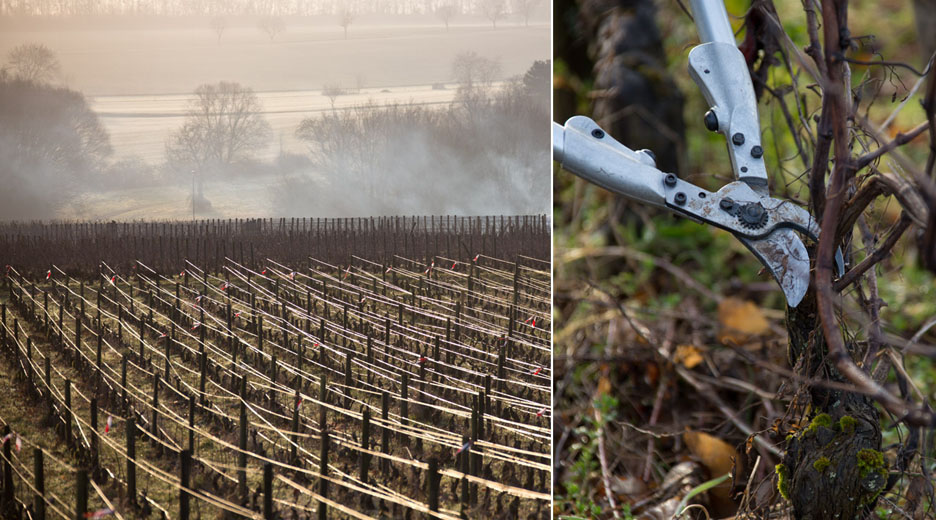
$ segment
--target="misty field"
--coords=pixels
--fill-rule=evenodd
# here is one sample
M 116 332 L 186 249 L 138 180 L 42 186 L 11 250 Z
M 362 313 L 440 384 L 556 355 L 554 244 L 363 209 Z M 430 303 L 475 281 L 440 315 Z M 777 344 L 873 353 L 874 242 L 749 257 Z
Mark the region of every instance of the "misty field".
M 480 135 L 514 124 L 509 131 L 531 133 L 511 115 L 506 121 L 484 120 L 463 110 L 462 136 L 451 142 L 479 148 L 456 157 L 430 136 L 444 130 L 438 125 L 414 129 L 401 123 L 390 130 L 398 141 L 384 146 L 387 158 L 368 166 L 393 185 L 375 203 L 374 190 L 340 168 L 327 171 L 308 161 L 318 161 L 296 134 L 302 122 L 348 112 L 343 124 L 353 124 L 352 110 L 365 106 L 379 108 L 396 105 L 446 111 L 459 104 L 459 84 L 452 66 L 459 54 L 470 53 L 497 65 L 496 76 L 485 86 L 491 96 L 506 87 L 509 79 L 523 76 L 536 60 L 549 60 L 549 26 L 541 21 L 526 27 L 516 20 L 499 21 L 496 31 L 478 17 L 464 16 L 447 30 L 438 19 L 428 16 L 384 20 L 364 15 L 349 26 L 347 39 L 334 17 L 285 18 L 285 31 L 271 38 L 258 29 L 256 17 L 228 17 L 221 37 L 212 31 L 210 17 L 120 17 L 0 19 L 0 57 L 23 43 L 42 44 L 55 54 L 61 71 L 52 84 L 81 92 L 107 135 L 110 151 L 90 164 L 91 175 L 56 174 L 16 172 L 21 197 L 9 217 L 97 219 L 191 218 L 193 192 L 198 191 L 198 217 L 395 214 L 404 203 L 417 204 L 404 210 L 423 213 L 523 213 L 545 211 L 548 206 L 548 89 L 542 100 L 542 149 L 493 150 Z M 197 86 L 231 81 L 253 91 L 260 105 L 257 114 L 270 129 L 263 144 L 246 160 L 209 174 L 197 166 L 168 166 L 166 145 L 185 123 Z M 474 186 L 475 196 L 451 199 L 441 193 L 466 193 L 460 185 Z M 47 189 L 52 178 L 57 179 L 55 192 Z M 389 167 L 398 172 L 395 179 L 386 175 Z M 325 95 L 329 90 L 340 89 L 340 95 Z M 423 112 L 421 122 L 434 118 Z M 366 180 L 372 187 L 377 175 Z M 192 182 L 198 172 L 197 191 Z M 501 106 L 489 112 L 504 113 Z
M 483 56 L 500 60 L 504 77 L 522 74 L 533 61 L 551 58 L 549 26 L 545 24 L 526 26 L 506 25 L 494 30 L 479 21 L 468 25 L 453 25 L 447 33 L 441 23 L 429 21 L 425 25 L 381 24 L 364 19 L 350 26 L 348 40 L 343 39 L 341 27 L 327 19 L 300 24 L 286 19 L 286 30 L 272 41 L 260 31 L 250 19 L 232 21 L 219 43 L 207 19 L 173 19 L 168 22 L 125 22 L 136 26 L 122 30 L 119 24 L 62 29 L 54 25 L 30 30 L 9 20 L 0 21 L 0 55 L 5 55 L 15 45 L 26 42 L 44 43 L 58 55 L 67 84 L 92 98 L 105 95 L 188 94 L 199 84 L 221 80 L 240 82 L 259 92 L 319 90 L 324 84 L 337 83 L 348 89 L 358 86 L 360 77 L 365 88 L 423 85 L 452 81 L 452 60 L 459 51 L 474 51 Z
M 5 26 L 0 33 L 0 56 L 24 41 L 44 44 L 57 53 L 68 85 L 84 93 L 111 136 L 115 157 L 136 156 L 154 164 L 163 160 L 166 137 L 181 125 L 193 89 L 200 84 L 221 80 L 238 82 L 257 91 L 275 137 L 261 158 L 269 159 L 282 150 L 298 153 L 304 150 L 293 134 L 301 119 L 332 108 L 330 101 L 321 91 L 324 85 L 335 84 L 356 92 L 336 98 L 336 109 L 372 101 L 379 103 L 449 104 L 455 96 L 451 62 L 458 52 L 470 50 L 501 62 L 504 77 L 522 74 L 534 60 L 550 59 L 548 26 L 507 26 L 493 31 L 487 24 L 453 25 L 447 33 L 439 23 L 386 25 L 363 21 L 361 26 L 351 25 L 348 40 L 343 39 L 341 27 L 325 21 L 288 26 L 273 42 L 246 19 L 226 30 L 219 43 L 206 20 L 194 19 L 178 26 L 150 28 L 151 22 L 130 30 L 121 28 L 57 30 L 53 27 L 37 30 L 21 30 Z M 432 89 L 433 84 L 448 84 L 445 90 Z
M 95 96 L 90 104 L 110 134 L 115 157 L 137 157 L 156 165 L 165 158 L 165 144 L 171 133 L 182 125 L 188 105 L 193 96 L 189 94 Z M 264 109 L 262 114 L 272 129 L 274 139 L 256 158 L 263 160 L 273 160 L 280 152 L 303 153 L 306 147 L 295 137 L 295 131 L 302 120 L 333 109 L 330 99 L 319 90 L 258 92 Z M 419 86 L 363 88 L 359 91 L 335 98 L 334 109 L 342 109 L 370 102 L 381 104 L 393 104 L 448 105 L 455 98 L 455 86 L 450 83 L 446 88 L 440 89 L 428 84 Z

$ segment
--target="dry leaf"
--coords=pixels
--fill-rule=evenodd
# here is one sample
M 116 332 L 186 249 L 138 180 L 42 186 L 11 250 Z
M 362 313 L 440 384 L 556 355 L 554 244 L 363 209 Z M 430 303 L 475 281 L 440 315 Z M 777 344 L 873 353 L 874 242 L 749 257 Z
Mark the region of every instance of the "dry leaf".
M 724 343 L 733 343 L 739 345 L 745 343 L 754 337 L 768 333 L 770 329 L 769 323 L 761 309 L 753 302 L 730 297 L 719 303 L 718 315 L 722 328 L 719 339 Z
M 700 349 L 692 345 L 678 345 L 675 351 L 673 361 L 681 364 L 687 368 L 692 369 L 703 361 Z
M 718 438 L 705 433 L 689 430 L 684 433 L 684 439 L 690 451 L 708 470 L 711 478 L 715 478 L 731 472 L 737 477 L 740 473 L 740 459 L 739 455 L 733 446 Z M 711 490 L 712 494 L 720 500 L 730 500 L 730 482 L 726 481 Z
M 609 378 L 606 376 L 601 376 L 599 379 L 596 392 L 596 397 L 609 394 L 611 390 L 611 384 Z

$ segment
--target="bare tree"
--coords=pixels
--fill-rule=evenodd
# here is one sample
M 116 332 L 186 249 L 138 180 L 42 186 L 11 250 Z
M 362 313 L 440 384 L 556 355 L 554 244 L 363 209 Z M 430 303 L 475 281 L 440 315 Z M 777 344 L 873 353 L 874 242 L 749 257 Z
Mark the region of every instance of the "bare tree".
M 198 173 L 209 167 L 222 167 L 251 159 L 254 153 L 269 143 L 270 127 L 263 117 L 261 102 L 252 89 L 233 82 L 221 82 L 216 84 L 203 84 L 195 90 L 195 98 L 191 103 L 182 127 L 170 136 L 166 146 L 167 159 L 176 169 L 194 168 Z
M 456 99 L 463 103 L 475 103 L 486 98 L 489 93 L 494 82 L 501 73 L 501 67 L 499 61 L 481 56 L 473 51 L 458 53 L 453 61 L 452 68 L 453 75 L 458 85 Z
M 344 30 L 344 38 L 347 39 L 348 35 L 348 29 L 354 20 L 355 16 L 354 12 L 348 8 L 344 8 L 339 14 L 339 24 Z
M 492 22 L 492 28 L 496 29 L 496 24 L 499 19 L 501 19 L 506 12 L 506 0 L 481 0 L 479 4 L 479 9 L 482 15 L 487 19 Z
M 347 93 L 339 84 L 323 84 L 322 94 L 330 99 L 332 109 L 336 108 L 335 107 L 336 98 Z
M 514 11 L 520 13 L 523 17 L 525 26 L 529 26 L 529 19 L 535 8 L 540 4 L 540 0 L 512 0 L 512 6 Z
M 0 219 L 54 218 L 58 210 L 73 197 L 83 184 L 99 172 L 105 160 L 112 150 L 107 132 L 81 93 L 64 88 L 18 79 L 0 77 L 0 189 Z
M 40 83 L 48 83 L 60 76 L 60 64 L 54 52 L 44 45 L 31 43 L 23 44 L 13 48 L 8 55 L 8 62 L 6 67 L 14 78 Z
M 223 34 L 227 27 L 227 24 L 225 18 L 221 16 L 217 16 L 212 19 L 210 23 L 212 31 L 216 34 L 218 43 L 220 43 L 221 38 Z
M 258 23 L 258 28 L 269 37 L 271 42 L 280 34 L 284 32 L 286 28 L 284 20 L 280 17 L 276 16 L 268 16 L 260 19 Z
M 449 3 L 439 6 L 435 11 L 435 13 L 438 18 L 443 21 L 446 29 L 448 31 L 451 19 L 458 13 L 457 6 L 453 3 Z

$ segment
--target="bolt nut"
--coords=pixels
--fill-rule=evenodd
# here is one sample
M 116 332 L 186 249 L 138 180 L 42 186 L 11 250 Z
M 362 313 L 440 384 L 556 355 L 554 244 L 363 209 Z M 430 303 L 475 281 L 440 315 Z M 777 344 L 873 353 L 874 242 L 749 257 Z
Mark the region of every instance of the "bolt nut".
M 707 129 L 714 132 L 718 129 L 718 120 L 716 115 L 711 109 L 705 113 L 704 118 L 704 124 Z
M 756 159 L 762 158 L 763 154 L 763 150 L 761 146 L 757 145 L 755 145 L 751 150 L 751 156 Z
M 681 205 L 685 204 L 687 199 L 686 195 L 682 192 L 679 192 L 675 194 L 674 200 L 676 204 Z
M 732 137 L 732 143 L 737 146 L 740 146 L 744 144 L 745 140 L 743 133 L 737 132 L 739 133 L 735 133 Z
M 672 187 L 676 186 L 677 182 L 677 177 L 673 174 L 667 174 L 664 179 L 665 186 Z
M 602 139 L 605 135 L 605 133 L 603 130 L 599 129 L 595 128 L 597 129 L 592 130 L 591 134 L 594 138 L 598 139 Z

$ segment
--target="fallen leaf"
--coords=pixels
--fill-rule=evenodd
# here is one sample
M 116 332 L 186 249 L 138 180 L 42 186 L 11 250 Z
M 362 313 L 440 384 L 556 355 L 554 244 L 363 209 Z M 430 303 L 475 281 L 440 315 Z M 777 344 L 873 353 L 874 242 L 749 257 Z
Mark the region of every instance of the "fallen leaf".
M 770 329 L 769 323 L 762 309 L 750 301 L 729 297 L 719 302 L 718 314 L 722 329 L 718 338 L 724 343 L 744 344 L 755 337 L 768 333 Z
M 610 393 L 611 389 L 611 384 L 609 378 L 606 376 L 601 376 L 599 379 L 596 392 L 596 396 L 606 395 Z
M 684 439 L 690 451 L 708 470 L 711 478 L 716 478 L 730 472 L 736 476 L 740 476 L 740 456 L 733 446 L 718 438 L 703 432 L 689 430 L 684 433 Z M 720 500 L 730 500 L 730 482 L 724 482 L 711 490 L 712 494 Z
M 681 364 L 687 368 L 692 369 L 703 361 L 700 349 L 692 345 L 678 345 L 674 354 L 673 361 Z

